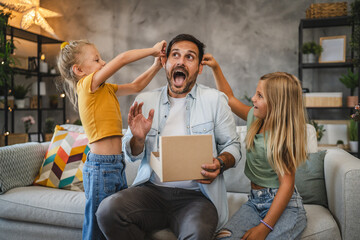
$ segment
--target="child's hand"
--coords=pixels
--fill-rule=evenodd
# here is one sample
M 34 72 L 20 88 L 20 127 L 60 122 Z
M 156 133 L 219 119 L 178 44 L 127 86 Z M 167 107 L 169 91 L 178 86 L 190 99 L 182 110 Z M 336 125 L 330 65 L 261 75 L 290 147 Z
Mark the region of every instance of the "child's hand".
M 161 58 L 159 57 L 155 57 L 154 60 L 153 66 L 157 67 L 155 68 L 161 69 L 162 67 Z
M 265 225 L 259 224 L 259 225 L 252 228 L 247 231 L 241 238 L 241 240 L 263 240 L 266 238 L 270 231 Z
M 218 66 L 218 64 L 214 57 L 211 54 L 207 53 L 208 54 L 204 54 L 201 64 L 206 65 L 207 65 L 212 68 L 214 68 Z
M 166 46 L 167 44 L 165 40 L 162 41 L 157 43 L 152 47 L 155 49 L 155 53 L 153 54 L 152 55 L 152 56 L 157 57 L 164 57 L 166 52 Z

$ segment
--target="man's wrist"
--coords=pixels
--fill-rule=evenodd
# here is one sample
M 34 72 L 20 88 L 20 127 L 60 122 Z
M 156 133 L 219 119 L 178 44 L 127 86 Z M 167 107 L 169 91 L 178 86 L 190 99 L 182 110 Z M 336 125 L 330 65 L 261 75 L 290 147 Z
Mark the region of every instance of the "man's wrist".
M 226 167 L 224 162 L 220 157 L 216 157 L 217 161 L 218 160 L 220 164 L 220 174 L 222 174 L 225 170 Z

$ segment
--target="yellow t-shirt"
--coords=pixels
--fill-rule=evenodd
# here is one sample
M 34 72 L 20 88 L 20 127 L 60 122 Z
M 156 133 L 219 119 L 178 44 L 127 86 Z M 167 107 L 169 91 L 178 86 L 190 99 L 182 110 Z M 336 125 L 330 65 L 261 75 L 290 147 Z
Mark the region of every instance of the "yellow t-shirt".
M 122 121 L 120 109 L 120 105 L 115 94 L 119 87 L 115 84 L 103 83 L 99 87 L 95 92 L 91 92 L 91 86 L 94 73 L 93 73 L 79 80 L 77 84 L 78 106 L 80 117 L 83 126 L 90 143 L 92 143 L 103 138 L 116 135 L 123 136 L 122 131 Z

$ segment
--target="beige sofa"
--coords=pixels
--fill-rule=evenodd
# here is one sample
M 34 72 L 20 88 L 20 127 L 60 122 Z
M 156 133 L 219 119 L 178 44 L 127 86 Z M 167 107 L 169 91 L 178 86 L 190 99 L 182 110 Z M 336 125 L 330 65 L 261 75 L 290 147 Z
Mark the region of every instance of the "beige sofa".
M 49 239 L 53 240 L 62 239 L 81 239 L 81 233 L 85 200 L 84 193 L 31 185 L 40 167 L 49 143 L 29 143 L 10 146 L 0 148 L 0 166 L 11 166 L 11 175 L 14 180 L 21 179 L 21 183 L 4 193 L 1 191 L 5 176 L 9 176 L 9 171 L 4 168 L 0 168 L 0 204 L 0 240 L 16 240 Z M 360 233 L 360 160 L 340 149 L 330 149 L 326 154 L 324 162 L 325 180 L 329 208 L 318 205 L 305 205 L 308 221 L 308 225 L 302 235 L 302 239 L 341 239 L 346 240 L 359 239 Z M 244 144 L 242 145 L 243 158 L 237 167 L 226 171 L 225 176 L 228 192 L 229 211 L 231 216 L 247 199 L 247 193 L 250 188 L 249 181 L 243 174 L 245 158 Z M 150 234 L 152 239 L 163 239 L 169 240 L 177 238 L 167 229 Z M 129 185 L 134 180 L 139 163 L 128 163 L 126 173 Z M 309 126 L 309 151 L 317 152 L 317 144 L 314 129 Z M 246 127 L 238 127 L 237 131 L 243 141 L 246 131 Z

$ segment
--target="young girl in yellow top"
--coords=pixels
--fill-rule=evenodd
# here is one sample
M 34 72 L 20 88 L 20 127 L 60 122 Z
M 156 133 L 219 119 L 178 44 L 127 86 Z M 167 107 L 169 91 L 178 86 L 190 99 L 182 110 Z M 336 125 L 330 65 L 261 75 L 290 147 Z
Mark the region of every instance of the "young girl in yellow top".
M 254 239 L 258 240 L 265 239 L 298 239 L 306 226 L 306 216 L 301 198 L 294 185 L 296 168 L 306 160 L 306 117 L 303 104 L 301 84 L 295 76 L 284 72 L 278 72 L 267 74 L 261 77 L 252 100 L 254 107 L 247 106 L 234 97 L 233 93 L 221 70 L 219 65 L 210 54 L 205 54 L 202 63 L 211 67 L 219 90 L 224 92 L 229 98 L 229 104 L 233 112 L 247 122 L 248 131 L 245 139 L 247 152 L 246 157 L 245 174 L 251 181 L 251 190 L 248 201 L 237 211 L 217 237 L 217 239 Z
M 136 93 L 144 89 L 162 67 L 159 58 L 165 55 L 166 41 L 160 41 L 151 48 L 130 50 L 120 54 L 108 63 L 101 59 L 99 52 L 94 45 L 84 40 L 78 40 L 63 43 L 58 58 L 58 67 L 64 82 L 66 92 L 71 101 L 78 109 L 82 123 L 90 144 L 90 150 L 83 168 L 83 181 L 86 199 L 85 214 L 83 229 L 83 239 L 105 239 L 98 226 L 95 213 L 101 201 L 106 197 L 122 189 L 127 188 L 127 184 L 124 169 L 125 168 L 122 151 L 122 121 L 119 104 L 117 97 Z M 148 56 L 156 57 L 154 63 L 151 67 L 132 82 L 120 85 L 105 83 L 108 78 L 125 65 Z

